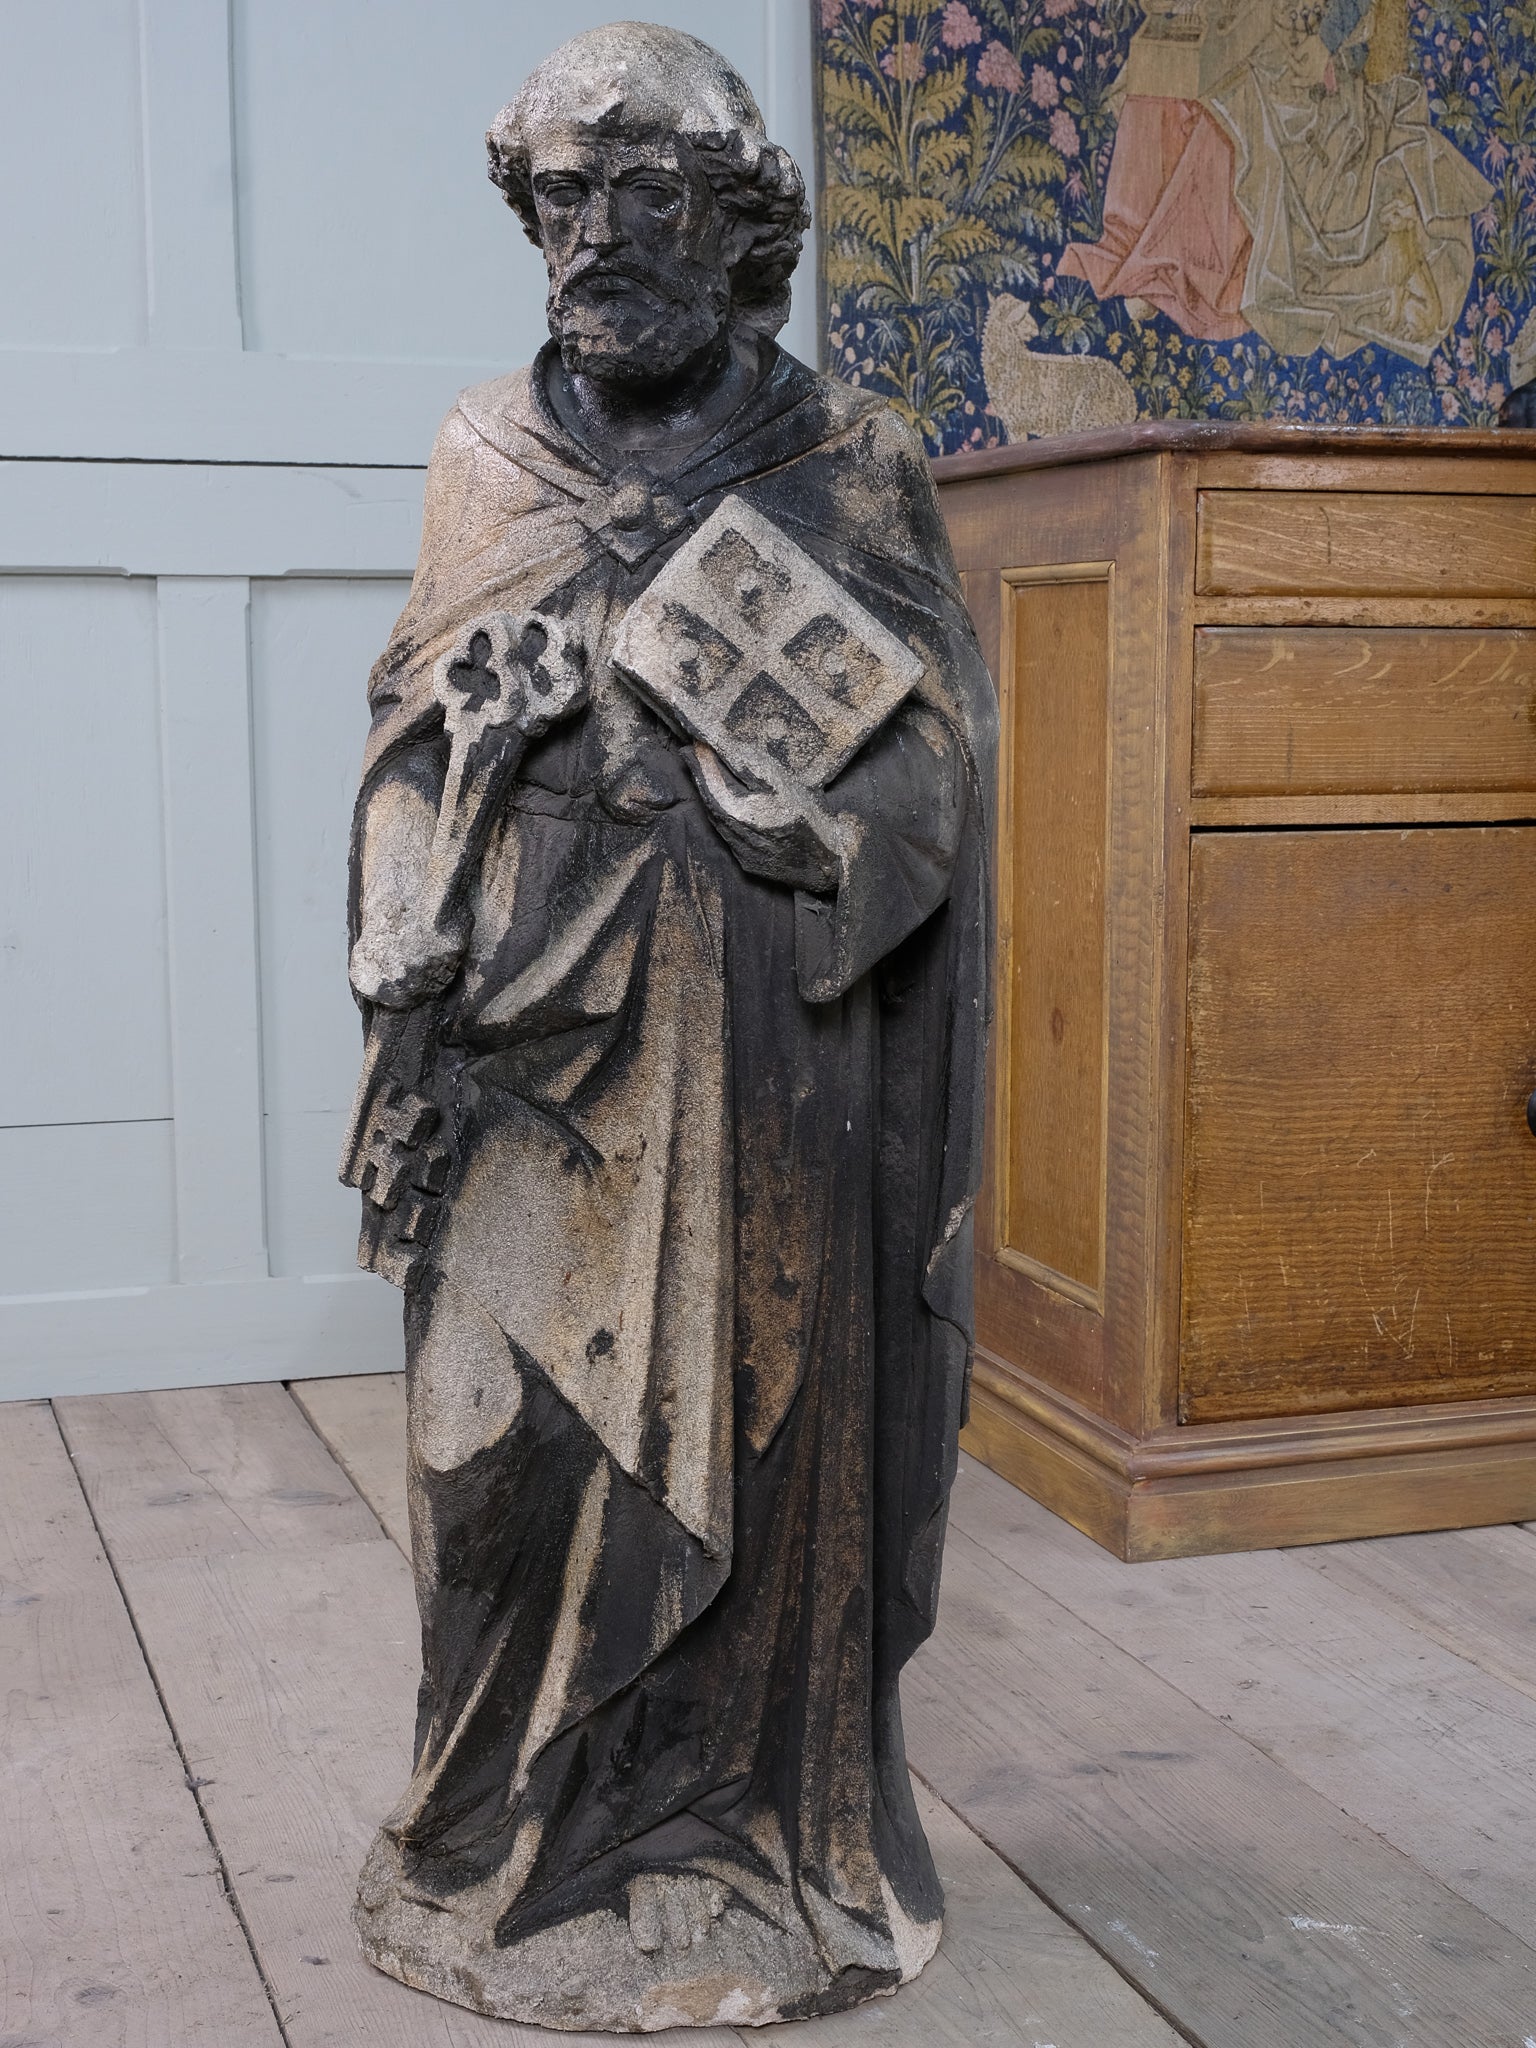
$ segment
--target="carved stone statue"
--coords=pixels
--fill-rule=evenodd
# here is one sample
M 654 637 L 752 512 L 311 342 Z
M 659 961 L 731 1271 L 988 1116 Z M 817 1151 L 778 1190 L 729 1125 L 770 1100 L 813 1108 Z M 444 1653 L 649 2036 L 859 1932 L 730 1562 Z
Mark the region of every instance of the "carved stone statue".
M 933 1626 L 946 1508 L 966 1387 L 986 990 L 986 851 L 996 715 L 919 444 L 886 405 L 811 372 L 775 345 L 807 216 L 801 176 L 724 60 L 687 35 L 626 23 L 578 36 L 537 71 L 490 131 L 491 174 L 548 262 L 551 341 L 532 366 L 463 395 L 432 452 L 421 554 L 410 600 L 376 671 L 352 862 L 350 975 L 365 1018 L 365 1062 L 342 1173 L 365 1197 L 361 1262 L 404 1286 L 412 1523 L 424 1649 L 414 1775 L 366 1860 L 356 1916 L 368 1958 L 406 1982 L 484 2012 L 548 2026 L 623 2030 L 768 2021 L 843 2008 L 915 1977 L 938 1944 L 943 1899 L 907 1779 L 897 1691 L 900 1668 Z

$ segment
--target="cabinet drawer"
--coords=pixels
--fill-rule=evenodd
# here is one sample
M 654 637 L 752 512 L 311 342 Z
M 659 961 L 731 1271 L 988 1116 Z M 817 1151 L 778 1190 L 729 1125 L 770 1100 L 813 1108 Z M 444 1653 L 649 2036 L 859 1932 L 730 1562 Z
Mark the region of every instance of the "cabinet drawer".
M 1536 631 L 1206 627 L 1195 631 L 1192 789 L 1195 796 L 1536 790 Z
M 1196 591 L 1203 595 L 1300 595 L 1317 594 L 1523 597 L 1536 593 L 1536 498 L 1488 495 L 1206 490 L 1198 495 Z
M 1526 1126 L 1525 1102 L 1536 1077 L 1536 826 L 1508 828 L 1200 833 L 1192 846 L 1181 1381 L 1181 1418 L 1198 1422 L 1536 1393 L 1536 1296 L 1530 1253 L 1536 1234 L 1536 1143 Z

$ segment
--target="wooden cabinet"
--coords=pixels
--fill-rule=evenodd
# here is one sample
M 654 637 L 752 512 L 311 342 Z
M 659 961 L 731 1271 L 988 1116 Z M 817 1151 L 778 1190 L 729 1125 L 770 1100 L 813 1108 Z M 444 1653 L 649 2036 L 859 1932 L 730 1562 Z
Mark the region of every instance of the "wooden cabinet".
M 1432 433 L 1167 424 L 1028 445 L 936 465 L 961 572 L 1002 700 L 995 1030 L 986 1181 L 978 1237 L 978 1348 L 968 1449 L 1124 1557 L 1153 1557 L 1536 1517 L 1536 1146 L 1525 1113 L 1536 1079 L 1536 432 Z

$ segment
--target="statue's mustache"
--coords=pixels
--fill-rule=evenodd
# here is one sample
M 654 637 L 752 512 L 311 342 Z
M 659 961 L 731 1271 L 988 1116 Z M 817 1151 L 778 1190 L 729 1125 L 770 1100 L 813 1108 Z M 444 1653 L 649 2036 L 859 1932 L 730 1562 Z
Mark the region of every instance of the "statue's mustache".
M 661 281 L 638 265 L 627 264 L 600 257 L 576 260 L 562 272 L 556 286 L 557 296 L 564 297 L 587 288 L 609 285 L 638 288 L 660 298 L 668 295 Z

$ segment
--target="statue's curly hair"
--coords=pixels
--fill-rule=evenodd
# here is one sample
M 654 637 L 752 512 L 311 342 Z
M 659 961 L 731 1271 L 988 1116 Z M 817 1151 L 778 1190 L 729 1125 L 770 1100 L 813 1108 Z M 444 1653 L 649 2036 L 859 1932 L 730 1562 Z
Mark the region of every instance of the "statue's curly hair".
M 545 62 L 497 117 L 487 134 L 488 173 L 536 247 L 542 245 L 531 180 L 529 134 L 568 55 L 578 56 L 619 31 L 643 29 L 647 40 L 665 38 L 674 69 L 670 81 L 677 119 L 672 131 L 694 151 L 719 205 L 755 230 L 732 272 L 732 309 L 735 320 L 771 335 L 783 325 L 789 313 L 789 285 L 810 220 L 803 178 L 791 155 L 766 137 L 754 101 L 739 77 L 714 51 L 690 36 L 637 24 L 616 24 L 577 38 Z M 644 132 L 663 132 L 667 126 L 652 107 L 634 122 Z M 714 116 L 726 116 L 717 127 L 695 125 L 701 102 Z

